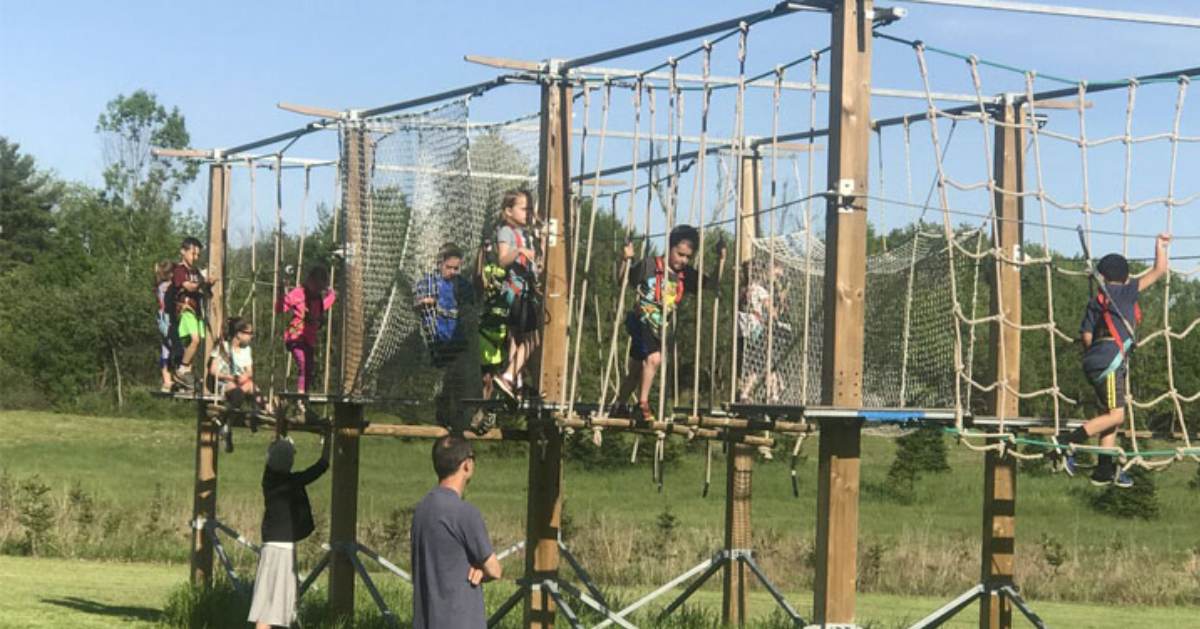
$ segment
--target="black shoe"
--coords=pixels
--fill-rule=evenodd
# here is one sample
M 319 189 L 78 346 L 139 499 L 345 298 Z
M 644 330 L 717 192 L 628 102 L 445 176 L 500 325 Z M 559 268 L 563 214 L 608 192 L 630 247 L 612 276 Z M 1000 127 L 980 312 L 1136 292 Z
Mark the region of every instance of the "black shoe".
M 227 423 L 222 426 L 221 430 L 225 443 L 225 449 L 226 453 L 233 453 L 234 449 L 233 438 L 233 432 L 231 426 Z
M 1114 468 L 1109 468 L 1105 469 L 1097 467 L 1090 476 L 1090 481 L 1094 486 L 1103 487 L 1113 484 L 1115 475 Z

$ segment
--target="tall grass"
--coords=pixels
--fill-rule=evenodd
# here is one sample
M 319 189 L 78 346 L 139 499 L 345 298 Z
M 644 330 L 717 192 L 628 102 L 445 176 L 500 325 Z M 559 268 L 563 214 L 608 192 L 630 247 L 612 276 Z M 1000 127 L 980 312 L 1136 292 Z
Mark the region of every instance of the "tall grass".
M 187 562 L 190 538 L 193 425 L 189 422 L 112 419 L 30 413 L 0 413 L 6 440 L 0 443 L 0 553 L 111 560 Z M 1153 522 L 1120 519 L 1092 511 L 1089 504 L 1096 492 L 1086 483 L 1056 475 L 1021 475 L 1018 491 L 1017 580 L 1030 599 L 1152 605 L 1200 604 L 1200 531 L 1194 525 L 1200 497 L 1193 465 L 1177 465 L 1156 476 L 1162 516 Z M 723 485 L 717 472 L 709 499 L 698 497 L 704 458 L 684 448 L 667 471 L 667 487 L 660 496 L 650 483 L 647 462 L 617 469 L 594 469 L 568 462 L 563 530 L 569 546 L 599 584 L 639 590 L 660 584 L 711 556 L 722 545 Z M 859 591 L 902 595 L 953 596 L 979 580 L 981 466 L 975 454 L 951 449 L 951 472 L 922 474 L 916 481 L 910 505 L 868 488 L 885 483 L 895 447 L 891 441 L 864 440 L 859 560 Z M 430 486 L 428 443 L 368 439 L 363 451 L 359 506 L 359 540 L 403 567 L 409 565 L 408 530 L 411 507 Z M 754 491 L 754 552 L 765 572 L 785 591 L 809 590 L 813 583 L 815 456 L 801 463 L 801 499 L 791 498 L 785 463 L 757 464 Z M 467 496 L 484 511 L 492 540 L 499 549 L 523 538 L 527 455 L 518 445 L 480 448 L 480 474 Z M 220 458 L 219 518 L 251 539 L 257 539 L 262 509 L 258 483 L 267 436 L 238 432 L 238 451 Z M 319 542 L 327 537 L 328 482 L 322 479 L 311 491 L 318 531 L 298 548 L 301 567 L 311 566 L 321 554 Z M 226 539 L 226 548 L 241 571 L 253 571 L 254 555 Z M 314 444 L 300 440 L 299 464 L 314 453 Z M 511 574 L 518 570 L 519 558 L 506 566 Z

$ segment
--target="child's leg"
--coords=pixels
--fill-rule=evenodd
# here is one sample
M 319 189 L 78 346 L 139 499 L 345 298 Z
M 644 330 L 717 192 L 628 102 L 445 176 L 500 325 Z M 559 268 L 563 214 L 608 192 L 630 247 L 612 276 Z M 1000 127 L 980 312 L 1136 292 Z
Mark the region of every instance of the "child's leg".
M 308 352 L 305 351 L 306 344 L 298 342 L 292 342 L 287 344 L 287 348 L 297 366 L 297 392 L 306 394 L 308 381 L 308 371 L 309 367 Z
M 658 373 L 662 358 L 662 354 L 659 350 L 649 354 L 641 363 L 640 383 L 638 400 L 640 404 L 649 402 L 649 395 L 655 381 L 658 377 Z
M 194 332 L 187 337 L 187 344 L 181 362 L 181 370 L 185 372 L 191 369 L 192 362 L 199 348 L 200 342 L 200 336 Z
M 624 404 L 628 402 L 630 396 L 639 386 L 641 380 L 642 366 L 643 361 L 635 356 L 631 355 L 628 357 L 625 377 L 622 380 L 614 403 L 619 404 Z
M 517 375 L 521 373 L 524 367 L 528 357 L 528 345 L 524 337 L 529 336 L 525 334 L 510 333 L 508 341 L 509 351 L 509 363 L 505 371 L 504 376 L 510 383 L 515 383 Z
M 1115 430 L 1123 425 L 1125 417 L 1125 372 L 1123 368 L 1108 374 L 1094 385 L 1101 408 L 1107 410 L 1087 422 L 1081 428 L 1082 436 L 1086 438 L 1098 435 L 1106 435 L 1103 439 L 1115 446 Z M 1076 439 L 1081 436 L 1077 431 L 1072 436 Z

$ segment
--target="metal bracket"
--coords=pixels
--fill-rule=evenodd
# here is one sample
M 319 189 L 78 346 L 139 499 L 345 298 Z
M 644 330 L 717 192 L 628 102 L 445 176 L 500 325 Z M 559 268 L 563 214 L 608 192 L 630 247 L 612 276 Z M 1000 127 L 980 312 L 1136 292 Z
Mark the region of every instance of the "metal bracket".
M 843 178 L 838 181 L 834 201 L 839 213 L 852 213 L 854 208 L 851 202 L 856 189 L 855 181 L 853 179 Z
M 559 232 L 559 222 L 557 218 L 550 218 L 547 224 L 548 244 L 549 247 L 553 247 L 557 245 Z

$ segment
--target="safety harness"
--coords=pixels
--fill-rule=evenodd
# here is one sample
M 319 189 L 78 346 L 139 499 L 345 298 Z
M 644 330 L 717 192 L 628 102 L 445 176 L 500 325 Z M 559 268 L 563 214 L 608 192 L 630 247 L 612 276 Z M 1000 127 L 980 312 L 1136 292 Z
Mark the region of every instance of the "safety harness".
M 1102 317 L 1106 328 L 1110 336 L 1109 340 L 1116 344 L 1123 359 L 1125 355 L 1125 345 L 1121 338 L 1113 318 L 1112 309 L 1117 306 L 1111 303 L 1106 296 L 1105 291 L 1101 290 L 1097 295 L 1097 301 L 1102 310 Z M 1140 325 L 1142 318 L 1142 313 L 1139 303 L 1135 302 L 1134 307 L 1134 325 Z M 1129 330 L 1131 342 L 1133 337 L 1133 330 Z

